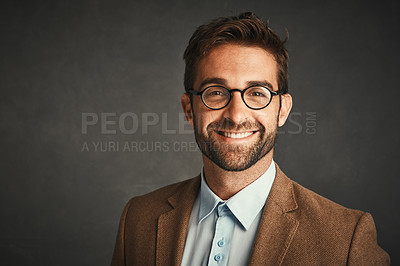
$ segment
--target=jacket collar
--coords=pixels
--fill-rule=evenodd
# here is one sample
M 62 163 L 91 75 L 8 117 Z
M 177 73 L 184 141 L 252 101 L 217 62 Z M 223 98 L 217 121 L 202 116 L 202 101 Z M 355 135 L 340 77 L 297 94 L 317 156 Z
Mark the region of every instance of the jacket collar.
M 187 229 L 192 208 L 198 192 L 200 184 L 200 175 L 196 177 L 181 183 L 172 196 L 167 199 L 170 206 L 170 210 L 160 215 L 158 220 L 156 251 L 156 265 L 180 265 L 182 259 Z
M 295 197 L 293 186 L 293 182 L 283 173 L 276 164 L 276 177 L 264 209 L 253 248 L 252 254 L 249 261 L 249 265 L 258 265 L 262 262 L 263 265 L 281 265 L 298 227 L 299 223 L 297 219 L 292 214 L 298 207 Z
M 295 197 L 293 186 L 293 182 L 281 171 L 276 163 L 276 176 L 266 203 L 257 233 L 251 256 L 249 261 L 249 265 L 257 265 L 261 263 L 264 265 L 280 265 L 289 247 L 298 227 L 299 223 L 291 213 L 295 211 L 298 207 Z M 168 200 L 170 210 L 160 215 L 158 221 L 156 255 L 156 265 L 180 265 L 182 259 L 187 229 L 192 208 L 200 187 L 200 175 L 184 182 L 177 188 L 175 193 Z

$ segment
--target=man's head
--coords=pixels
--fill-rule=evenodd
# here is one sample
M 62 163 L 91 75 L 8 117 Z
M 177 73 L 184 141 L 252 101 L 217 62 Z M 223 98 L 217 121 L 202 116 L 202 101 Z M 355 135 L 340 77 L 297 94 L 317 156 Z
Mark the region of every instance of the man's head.
M 184 56 L 186 62 L 185 83 L 186 92 L 182 97 L 182 105 L 188 120 L 194 127 L 196 140 L 204 156 L 221 168 L 230 171 L 241 171 L 249 168 L 256 163 L 273 149 L 277 132 L 277 127 L 284 125 L 291 108 L 291 98 L 287 91 L 287 52 L 278 36 L 251 13 L 245 13 L 237 17 L 219 18 L 206 25 L 200 26 L 196 31 L 190 41 Z M 221 105 L 215 105 L 219 102 L 225 102 Z
M 264 49 L 273 55 L 278 67 L 278 89 L 286 93 L 288 92 L 288 54 L 285 45 L 286 39 L 282 41 L 277 34 L 268 27 L 268 23 L 264 24 L 262 20 L 256 17 L 254 13 L 250 12 L 245 12 L 238 16 L 222 17 L 216 19 L 207 24 L 199 26 L 192 36 L 184 53 L 184 59 L 186 64 L 185 69 L 184 84 L 186 92 L 193 88 L 193 83 L 195 78 L 198 62 L 214 48 L 222 44 L 236 44 L 244 46 L 252 46 Z

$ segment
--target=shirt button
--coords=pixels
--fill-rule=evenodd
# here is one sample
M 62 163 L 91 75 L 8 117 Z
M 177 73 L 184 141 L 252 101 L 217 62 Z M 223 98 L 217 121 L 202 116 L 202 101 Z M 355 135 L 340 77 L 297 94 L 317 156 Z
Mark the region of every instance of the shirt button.
M 219 240 L 217 243 L 217 244 L 219 247 L 223 247 L 225 243 L 223 240 Z
M 218 254 L 214 256 L 214 260 L 218 262 L 222 260 L 223 256 L 220 254 Z

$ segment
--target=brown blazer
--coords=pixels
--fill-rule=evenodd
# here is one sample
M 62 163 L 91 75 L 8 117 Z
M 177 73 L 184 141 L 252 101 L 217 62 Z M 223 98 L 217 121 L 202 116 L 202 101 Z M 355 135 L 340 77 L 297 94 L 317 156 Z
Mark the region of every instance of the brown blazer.
M 360 211 L 346 208 L 326 199 L 303 187 L 288 178 L 276 165 L 276 177 L 265 206 L 250 259 L 249 265 L 390 265 L 389 255 L 378 246 L 375 225 L 370 214 Z M 122 215 L 117 240 L 111 265 L 136 265 L 140 266 L 153 265 L 180 265 L 183 253 L 187 229 L 192 207 L 198 192 L 200 183 L 200 176 L 175 184 L 167 186 L 145 195 L 132 198 L 127 204 Z

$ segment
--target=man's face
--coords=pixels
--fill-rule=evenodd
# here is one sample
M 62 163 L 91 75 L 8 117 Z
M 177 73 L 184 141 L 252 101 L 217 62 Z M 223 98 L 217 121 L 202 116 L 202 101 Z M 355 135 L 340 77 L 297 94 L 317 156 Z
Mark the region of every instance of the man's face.
M 279 96 L 274 96 L 271 102 L 266 108 L 259 110 L 253 110 L 247 107 L 243 101 L 240 92 L 234 91 L 229 105 L 220 110 L 211 110 L 202 103 L 200 96 L 192 95 L 192 107 L 186 93 L 182 98 L 182 104 L 189 122 L 194 126 L 196 140 L 203 154 L 222 169 L 230 171 L 241 171 L 249 168 L 269 152 L 274 146 L 278 125 L 282 126 L 287 116 L 279 117 Z M 269 88 L 274 91 L 278 90 L 277 77 L 277 65 L 273 56 L 262 48 L 225 44 L 215 48 L 199 62 L 193 89 L 200 92 L 205 88 L 212 85 L 221 85 L 229 89 L 244 89 L 254 84 L 263 85 L 267 84 Z

